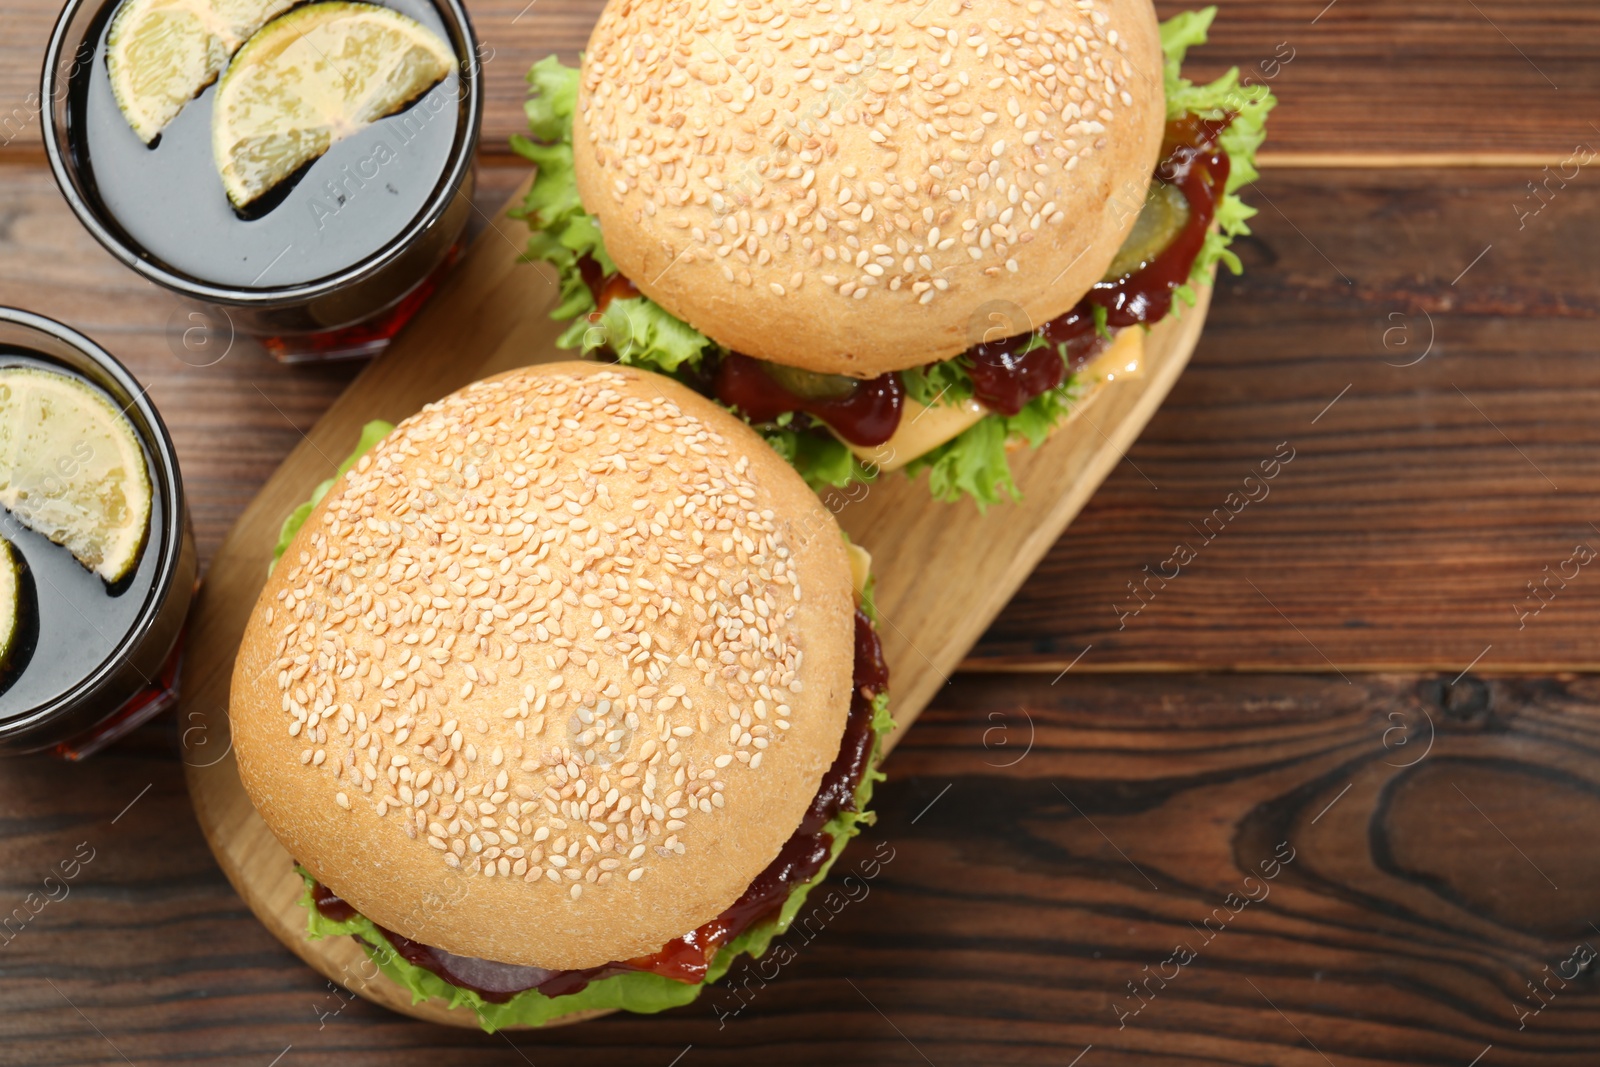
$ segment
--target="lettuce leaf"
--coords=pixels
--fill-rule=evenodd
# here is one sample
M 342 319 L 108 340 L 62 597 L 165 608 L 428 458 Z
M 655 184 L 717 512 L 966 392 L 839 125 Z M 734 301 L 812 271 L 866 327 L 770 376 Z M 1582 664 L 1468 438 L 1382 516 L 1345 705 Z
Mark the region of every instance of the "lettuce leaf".
M 1065 418 L 1081 391 L 1081 382 L 1072 376 L 1060 387 L 1036 397 L 1014 416 L 990 414 L 956 437 L 907 464 L 905 472 L 913 477 L 926 469 L 929 473 L 929 490 L 935 498 L 951 503 L 970 496 L 980 511 L 1005 499 L 1021 499 L 1006 458 L 1010 441 L 1021 438 L 1034 448 L 1043 442 L 1058 422 Z
M 839 439 L 825 431 L 776 426 L 757 428 L 767 443 L 804 477 L 810 487 L 819 494 L 827 488 L 842 488 L 855 481 L 870 481 L 875 474 L 863 466 L 857 456 Z
M 300 505 L 286 517 L 281 525 L 278 540 L 273 550 L 269 573 L 284 553 L 315 507 L 333 486 L 338 479 L 354 466 L 357 461 L 395 428 L 393 424 L 380 420 L 374 420 L 364 425 L 355 449 L 337 469 L 335 475 L 316 486 L 309 500 Z
M 578 72 L 550 57 L 535 65 L 528 75 L 535 95 L 526 106 L 535 141 L 514 137 L 514 148 L 540 166 L 539 174 L 518 216 L 528 219 L 533 230 L 527 257 L 552 263 L 561 278 L 561 302 L 552 314 L 559 319 L 574 319 L 557 343 L 587 352 L 610 346 L 621 362 L 672 375 L 698 367 L 705 354 L 717 350 L 716 343 L 645 297 L 613 301 L 596 322 L 587 317 L 595 306 L 576 264 L 583 254 L 592 255 L 608 271 L 615 269 L 603 249 L 598 223 L 581 208 L 572 172 L 571 117 L 576 101 Z M 1234 238 L 1251 233 L 1246 221 L 1257 213 L 1235 194 L 1258 176 L 1254 155 L 1265 138 L 1265 119 L 1277 102 L 1266 85 L 1242 85 L 1237 67 L 1208 84 L 1198 85 L 1182 77 L 1181 68 L 1189 48 L 1204 44 L 1217 11 L 1215 6 L 1175 16 L 1160 25 L 1168 119 L 1192 113 L 1208 118 L 1235 115 L 1219 142 L 1230 158 L 1230 176 L 1216 215 L 1216 229 L 1208 234 L 1186 284 L 1178 289 L 1169 315 L 1197 302 L 1197 286 L 1208 284 L 1219 263 L 1237 275 L 1243 266 L 1230 246 Z M 927 469 L 931 494 L 948 502 L 970 495 L 980 508 L 1019 496 L 1007 457 L 1007 442 L 1019 438 L 1036 447 L 1069 410 L 1082 384 L 1069 380 L 1061 388 L 1036 399 L 1015 416 L 992 415 L 905 466 L 908 477 Z M 817 490 L 870 480 L 876 472 L 862 465 L 848 448 L 826 431 L 781 426 L 756 427 L 773 447 Z M 922 404 L 958 403 L 973 396 L 973 383 L 960 358 L 900 372 L 908 397 Z
M 974 396 L 974 384 L 961 357 L 900 371 L 901 380 L 908 397 L 925 406 L 957 404 Z
M 412 993 L 413 1003 L 437 998 L 451 1008 L 468 1007 L 477 1012 L 482 1028 L 489 1033 L 510 1025 L 539 1026 L 565 1014 L 596 1009 L 620 1009 L 643 1013 L 653 1013 L 692 1002 L 701 988 L 645 972 L 627 973 L 593 983 L 577 994 L 552 999 L 530 991 L 501 1004 L 489 1003 L 476 993 L 456 986 L 434 973 L 410 963 L 397 954 L 377 926 L 359 913 L 348 921 L 336 922 L 323 916 L 311 901 L 312 876 L 302 868 L 296 867 L 307 885 L 300 902 L 308 912 L 307 935 L 312 939 L 346 935 L 357 937 L 379 972 Z
M 397 954 L 376 925 L 359 913 L 348 921 L 336 922 L 320 914 L 311 899 L 313 876 L 296 866 L 307 887 L 299 900 L 307 912 L 307 936 L 313 940 L 345 935 L 356 937 L 378 970 L 411 993 L 414 1003 L 438 998 L 451 1009 L 466 1007 L 474 1011 L 483 1030 L 491 1033 L 509 1026 L 540 1026 L 570 1013 L 594 1010 L 619 1009 L 647 1015 L 695 1001 L 705 986 L 720 979 L 742 953 L 761 958 L 774 939 L 786 931 L 799 913 L 812 889 L 824 881 L 848 842 L 875 819 L 870 803 L 876 782 L 887 777 L 878 769 L 884 740 L 894 728 L 887 692 L 878 694 L 873 703 L 875 740 L 868 771 L 856 788 L 854 810 L 840 812 L 823 829 L 833 837 L 832 853 L 814 878 L 794 888 L 775 919 L 752 927 L 721 949 L 711 963 L 705 983 L 687 984 L 647 972 L 631 972 L 593 982 L 577 993 L 552 999 L 532 989 L 518 994 L 502 1005 L 490 1003 L 473 991 L 457 987 L 432 972 L 408 962 Z
M 524 108 L 534 140 L 515 135 L 511 142 L 513 149 L 536 165 L 535 177 L 522 207 L 511 214 L 528 220 L 531 234 L 525 258 L 548 261 L 557 268 L 561 297 L 551 317 L 574 320 L 558 342 L 564 347 L 576 347 L 587 328 L 587 315 L 596 304 L 577 267 L 584 255 L 594 258 L 607 273 L 616 270 L 601 240 L 598 222 L 584 210 L 577 191 L 571 144 L 571 120 L 576 107 L 579 72 L 551 56 L 534 64 L 526 77 L 532 89 Z
M 638 366 L 671 376 L 685 367 L 698 369 L 705 352 L 713 344 L 705 335 L 673 316 L 646 296 L 612 299 L 597 322 L 592 322 L 580 345 L 586 354 L 603 345 L 609 347 L 621 363 Z
M 1005 497 L 1014 500 L 1021 498 L 1011 473 L 1006 453 L 1006 430 L 1003 416 L 990 415 L 977 422 L 957 436 L 907 464 L 904 469 L 908 476 L 914 477 L 925 469 L 929 472 L 929 491 L 937 499 L 951 503 L 970 495 L 981 510 Z
M 880 623 L 880 617 L 877 609 L 875 596 L 876 592 L 876 574 L 869 572 L 865 585 L 860 595 L 860 605 L 876 630 Z M 878 725 L 875 714 L 874 728 L 879 729 Z M 887 715 L 887 704 L 882 712 Z M 885 731 L 879 730 L 881 734 Z
M 529 70 L 530 97 L 524 106 L 533 138 L 513 136 L 512 148 L 537 165 L 536 175 L 522 206 L 510 214 L 527 220 L 531 233 L 525 259 L 549 262 L 559 275 L 560 299 L 550 316 L 558 320 L 573 320 L 556 342 L 563 348 L 579 348 L 584 355 L 603 346 L 610 347 L 622 362 L 673 375 L 686 363 L 695 367 L 711 340 L 645 297 L 613 300 L 595 322 L 589 317 L 597 306 L 578 265 L 585 256 L 593 258 L 607 274 L 617 269 L 604 248 L 598 221 L 584 209 L 577 191 L 572 150 L 572 116 L 576 106 L 579 72 L 550 55 Z
M 1260 175 L 1256 166 L 1256 152 L 1266 137 L 1266 121 L 1277 100 L 1265 84 L 1243 85 L 1236 67 L 1206 85 L 1196 85 L 1181 75 L 1181 66 L 1190 47 L 1203 45 L 1218 9 L 1213 5 L 1202 10 L 1180 14 L 1162 23 L 1160 29 L 1164 58 L 1164 74 L 1168 119 L 1174 119 L 1190 113 L 1213 119 L 1233 112 L 1233 120 L 1218 140 L 1230 159 L 1230 172 L 1224 196 L 1216 211 L 1217 230 L 1209 233 L 1190 274 L 1191 284 L 1181 287 L 1176 294 L 1191 307 L 1197 300 L 1193 284 L 1207 284 L 1219 261 L 1235 275 L 1242 273 L 1242 264 L 1230 247 L 1234 238 L 1251 233 L 1246 221 L 1258 213 L 1235 193 Z

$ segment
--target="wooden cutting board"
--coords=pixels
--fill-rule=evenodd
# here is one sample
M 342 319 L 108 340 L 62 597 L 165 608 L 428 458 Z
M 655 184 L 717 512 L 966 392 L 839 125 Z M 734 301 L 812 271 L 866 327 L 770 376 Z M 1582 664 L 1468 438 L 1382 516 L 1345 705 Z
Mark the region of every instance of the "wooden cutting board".
M 563 326 L 548 317 L 558 291 L 552 269 L 520 261 L 523 227 L 500 214 L 482 234 L 440 291 L 388 350 L 358 377 L 282 464 L 241 516 L 210 564 L 190 622 L 180 708 L 187 782 L 201 828 L 219 864 L 241 896 L 272 933 L 332 982 L 376 1002 L 419 1018 L 467 1027 L 478 1025 L 470 1010 L 448 1011 L 436 1000 L 412 1006 L 409 994 L 380 976 L 351 937 L 306 940 L 301 879 L 244 792 L 232 754 L 227 719 L 230 677 L 247 618 L 262 588 L 280 523 L 352 449 L 365 422 L 379 417 L 396 423 L 433 400 L 490 374 L 533 363 L 572 357 L 553 343 Z M 951 506 L 931 499 L 925 484 L 893 473 L 834 501 L 839 521 L 854 540 L 872 551 L 896 729 L 890 745 L 902 735 L 1142 430 L 1176 380 L 1197 342 L 1210 296 L 1206 288 L 1197 307 L 1156 327 L 1147 337 L 1143 374 L 1110 384 L 1040 448 L 1012 453 L 1012 467 L 1024 500 L 980 513 L 969 500 Z

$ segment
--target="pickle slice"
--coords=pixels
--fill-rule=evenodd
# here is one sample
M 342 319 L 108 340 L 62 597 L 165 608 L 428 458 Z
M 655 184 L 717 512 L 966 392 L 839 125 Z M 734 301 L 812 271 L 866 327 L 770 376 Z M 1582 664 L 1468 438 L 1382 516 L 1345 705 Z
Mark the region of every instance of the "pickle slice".
M 1117 253 L 1102 280 L 1113 281 L 1131 274 L 1149 265 L 1178 235 L 1188 222 L 1190 210 L 1187 200 L 1176 186 L 1156 180 L 1150 184 L 1145 203 L 1132 230 Z
M 763 362 L 762 367 L 766 374 L 792 395 L 806 400 L 835 400 L 848 396 L 859 383 L 858 379 L 846 376 L 813 372 L 781 364 Z
M 852 575 L 853 586 L 858 598 L 864 597 L 871 577 L 872 563 L 872 556 L 866 549 L 852 541 L 847 540 L 845 546 L 848 554 Z

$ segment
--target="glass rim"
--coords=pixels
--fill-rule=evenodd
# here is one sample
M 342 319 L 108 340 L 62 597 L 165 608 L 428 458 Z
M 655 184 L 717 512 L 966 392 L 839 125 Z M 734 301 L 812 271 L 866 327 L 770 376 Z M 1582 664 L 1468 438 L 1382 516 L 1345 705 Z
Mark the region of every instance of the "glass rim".
M 68 690 L 37 706 L 0 719 L 0 742 L 25 734 L 61 714 L 107 683 L 150 633 L 167 604 L 183 558 L 188 522 L 184 491 L 176 451 L 166 427 L 145 389 L 115 357 L 87 336 L 49 317 L 17 308 L 0 306 L 0 342 L 34 354 L 47 362 L 59 363 L 90 379 L 101 390 L 115 392 L 41 345 L 30 347 L 26 339 L 7 338 L 5 326 L 78 353 L 131 398 L 123 409 L 137 408 L 139 416 L 134 425 L 157 470 L 151 479 L 164 512 L 161 543 L 147 545 L 145 551 L 160 550 L 158 568 L 145 603 L 131 626 L 102 661 Z
M 465 109 L 466 134 L 453 146 L 449 164 L 426 203 L 400 233 L 376 251 L 336 273 L 306 282 L 268 288 L 250 288 L 210 283 L 160 265 L 139 254 L 108 224 L 78 189 L 77 168 L 61 149 L 66 136 L 56 117 L 57 93 L 63 102 L 71 87 L 60 83 L 61 64 L 71 24 L 87 6 L 107 6 L 118 0 L 68 0 L 54 25 L 45 52 L 40 87 L 42 133 L 48 162 L 57 185 L 79 222 L 119 261 L 145 278 L 169 290 L 203 302 L 225 306 L 271 308 L 301 304 L 335 293 L 371 277 L 403 257 L 429 228 L 443 216 L 470 175 L 480 136 L 485 94 L 478 56 L 478 39 L 462 0 L 428 0 L 446 20 L 448 32 L 459 33 L 465 56 L 458 49 L 457 67 Z

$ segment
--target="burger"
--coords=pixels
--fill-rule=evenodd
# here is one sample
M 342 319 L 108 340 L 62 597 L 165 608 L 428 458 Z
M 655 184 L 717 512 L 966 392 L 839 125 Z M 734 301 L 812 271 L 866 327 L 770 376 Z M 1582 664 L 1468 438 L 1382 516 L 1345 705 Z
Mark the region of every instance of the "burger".
M 546 58 L 531 69 L 530 137 L 514 144 L 538 169 L 520 213 L 532 228 L 529 257 L 553 264 L 560 279 L 556 317 L 571 321 L 559 343 L 595 357 L 667 372 L 742 415 L 818 489 L 871 478 L 881 470 L 927 471 L 934 496 L 988 504 L 1016 494 L 1006 452 L 1022 442 L 1036 445 L 1102 386 L 1139 366 L 1144 331 L 1193 300 L 1219 263 L 1241 269 L 1229 246 L 1253 213 L 1235 193 L 1256 176 L 1254 157 L 1273 98 L 1264 85 L 1242 85 L 1236 71 L 1200 87 L 1180 75 L 1187 48 L 1204 42 L 1214 7 L 1158 24 L 1150 0 L 748 0 L 609 0 L 578 70 Z
M 742 954 L 762 955 L 866 821 L 882 741 L 889 729 L 887 674 L 873 624 L 868 559 L 850 545 L 800 477 L 738 418 L 676 382 L 633 367 L 563 361 L 502 374 L 458 391 L 391 428 L 370 427 L 365 451 L 287 525 L 284 549 L 249 620 L 233 673 L 230 716 L 241 781 L 263 819 L 300 865 L 309 937 L 356 937 L 385 981 L 476 1015 L 484 1029 L 567 1021 L 612 1008 L 648 1013 L 689 1002 Z

